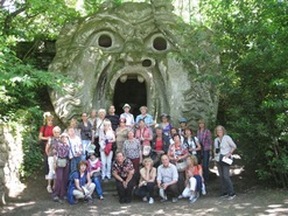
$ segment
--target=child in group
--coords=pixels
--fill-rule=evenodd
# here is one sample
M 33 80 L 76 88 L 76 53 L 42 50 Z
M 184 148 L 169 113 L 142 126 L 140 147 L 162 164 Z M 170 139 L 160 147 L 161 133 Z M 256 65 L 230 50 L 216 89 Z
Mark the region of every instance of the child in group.
M 90 173 L 91 179 L 93 183 L 94 183 L 96 187 L 95 186 L 95 191 L 97 194 L 100 200 L 104 200 L 102 187 L 101 180 L 101 170 L 102 164 L 100 160 L 96 155 L 94 152 L 90 152 L 88 156 L 88 170 Z

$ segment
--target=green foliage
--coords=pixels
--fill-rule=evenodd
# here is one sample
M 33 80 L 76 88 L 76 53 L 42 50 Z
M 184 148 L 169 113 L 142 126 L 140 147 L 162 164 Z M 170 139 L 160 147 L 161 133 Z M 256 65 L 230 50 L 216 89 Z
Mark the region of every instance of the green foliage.
M 37 146 L 38 138 L 39 128 L 42 123 L 42 107 L 46 100 L 43 95 L 47 96 L 47 88 L 54 88 L 60 90 L 64 84 L 71 81 L 60 75 L 36 69 L 36 67 L 30 63 L 25 62 L 18 58 L 16 54 L 13 50 L 19 41 L 29 41 L 37 39 L 47 40 L 56 37 L 63 24 L 68 20 L 72 20 L 79 16 L 79 13 L 69 7 L 61 0 L 37 1 L 38 0 L 17 1 L 13 2 L 3 0 L 0 6 L 0 101 L 0 120 L 4 121 L 10 125 L 15 125 L 18 127 L 24 128 L 22 133 L 23 139 L 24 163 L 22 167 L 22 176 L 29 176 L 42 165 L 41 160 L 42 157 Z M 6 6 L 11 6 L 9 11 Z
M 288 51 L 287 47 L 288 29 L 288 1 L 280 3 L 276 0 L 267 0 L 263 1 L 253 0 L 231 0 L 227 1 L 219 0 L 200 0 L 200 9 L 203 25 L 193 24 L 193 28 L 179 27 L 183 29 L 183 41 L 187 48 L 181 55 L 186 65 L 196 65 L 208 73 L 204 75 L 193 71 L 196 81 L 208 82 L 218 86 L 221 90 L 218 123 L 222 124 L 228 128 L 229 132 L 236 141 L 241 155 L 247 163 L 247 167 L 255 171 L 260 180 L 273 182 L 277 185 L 287 187 L 288 181 L 288 151 L 287 147 L 288 139 L 288 68 L 287 61 Z M 56 76 L 48 72 L 36 69 L 32 61 L 28 63 L 18 59 L 13 49 L 19 41 L 27 41 L 56 39 L 62 26 L 67 22 L 95 13 L 98 9 L 103 0 L 85 0 L 81 8 L 75 0 L 53 0 L 41 1 L 37 0 L 15 1 L 3 0 L 0 7 L 0 119 L 24 126 L 23 138 L 23 147 L 25 154 L 25 161 L 23 167 L 23 175 L 29 176 L 42 165 L 40 151 L 36 148 L 39 127 L 42 122 L 42 106 L 45 101 L 42 97 L 47 88 L 60 88 L 67 80 L 59 75 Z M 219 52 L 222 67 L 217 67 L 217 56 Z M 109 2 L 118 5 L 125 1 L 114 0 Z M 199 44 L 191 50 L 189 44 Z M 13 4 L 10 10 L 3 6 Z M 215 64 L 204 64 L 213 60 Z
M 221 73 L 220 85 L 221 91 L 218 121 L 222 124 L 226 125 L 229 130 L 238 141 L 238 144 L 248 165 L 255 170 L 261 180 L 270 180 L 280 186 L 287 187 L 288 181 L 287 138 L 288 124 L 288 94 L 287 90 L 288 80 L 288 72 L 287 59 L 288 53 L 287 48 L 288 26 L 288 3 L 284 2 L 280 4 L 276 1 L 272 0 L 262 1 L 253 0 L 239 1 L 234 0 L 228 1 L 207 0 L 201 2 L 201 9 L 206 24 L 212 28 L 216 36 L 214 41 L 221 49 L 221 64 L 222 68 Z
M 21 167 L 21 174 L 23 178 L 26 178 L 33 175 L 36 172 L 42 169 L 44 164 L 42 155 L 38 141 L 38 132 L 41 125 L 43 116 L 42 117 L 43 112 L 41 111 L 39 107 L 32 107 L 27 110 L 18 110 L 16 115 L 19 116 L 17 124 L 20 124 L 24 125 L 24 131 L 22 132 L 23 140 L 22 144 L 24 156 L 24 161 Z

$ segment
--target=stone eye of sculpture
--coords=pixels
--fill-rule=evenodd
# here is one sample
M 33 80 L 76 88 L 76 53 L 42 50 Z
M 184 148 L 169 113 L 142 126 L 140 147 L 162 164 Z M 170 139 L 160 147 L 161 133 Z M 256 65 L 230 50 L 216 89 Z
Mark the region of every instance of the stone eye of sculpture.
M 74 80 L 72 84 L 63 86 L 64 92 L 58 92 L 51 89 L 50 96 L 56 113 L 60 119 L 66 122 L 72 117 L 84 111 L 88 112 L 93 108 L 107 108 L 110 104 L 114 104 L 118 113 L 122 111 L 121 107 L 126 103 L 131 104 L 132 112 L 138 111 L 140 106 L 145 105 L 149 108 L 149 112 L 156 117 L 163 112 L 169 113 L 174 121 L 183 115 L 193 123 L 196 119 L 203 118 L 213 121 L 216 117 L 218 100 L 216 93 L 212 91 L 209 86 L 193 81 L 191 73 L 184 67 L 182 62 L 176 58 L 174 54 L 181 51 L 180 42 L 182 33 L 178 30 L 177 23 L 178 17 L 172 13 L 172 8 L 168 0 L 161 3 L 154 4 L 142 3 L 124 3 L 118 7 L 105 8 L 94 15 L 75 23 L 66 25 L 60 34 L 56 44 L 56 55 L 49 69 L 56 73 L 62 73 Z M 201 66 L 194 65 L 189 70 L 198 71 Z

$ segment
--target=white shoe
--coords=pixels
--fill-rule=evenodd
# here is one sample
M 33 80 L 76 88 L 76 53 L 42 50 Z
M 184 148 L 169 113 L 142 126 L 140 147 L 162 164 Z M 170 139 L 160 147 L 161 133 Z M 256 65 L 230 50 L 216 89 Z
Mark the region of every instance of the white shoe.
M 159 192 L 160 197 L 164 199 L 165 200 L 167 200 L 167 195 L 166 195 L 164 190 L 165 189 L 161 188 L 160 187 Z
M 154 200 L 151 196 L 149 199 L 149 202 L 147 203 L 152 204 L 154 203 Z
M 144 202 L 147 202 L 148 201 L 146 196 L 142 198 L 143 203 Z
M 202 184 L 202 195 L 206 195 L 206 189 L 205 184 Z
M 190 203 L 193 199 L 194 199 L 195 195 L 191 195 L 189 198 Z
M 197 196 L 193 196 L 193 198 L 188 200 L 190 200 L 190 203 L 193 203 L 197 201 L 198 197 Z
M 52 193 L 53 192 L 51 186 L 49 184 L 47 187 L 47 191 L 48 193 Z

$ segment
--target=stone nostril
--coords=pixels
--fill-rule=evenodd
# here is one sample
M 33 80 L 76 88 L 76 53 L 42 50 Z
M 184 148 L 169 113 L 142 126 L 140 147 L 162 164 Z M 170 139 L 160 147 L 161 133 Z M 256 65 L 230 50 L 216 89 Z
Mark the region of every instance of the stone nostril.
M 145 67 L 150 67 L 152 65 L 152 61 L 150 59 L 146 59 L 142 61 L 142 66 Z

